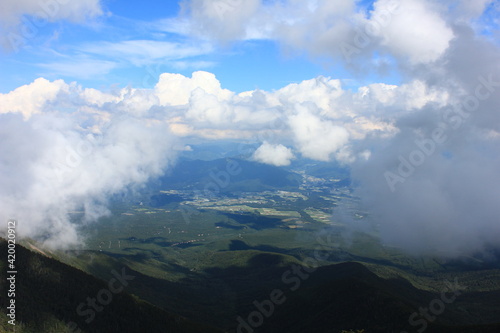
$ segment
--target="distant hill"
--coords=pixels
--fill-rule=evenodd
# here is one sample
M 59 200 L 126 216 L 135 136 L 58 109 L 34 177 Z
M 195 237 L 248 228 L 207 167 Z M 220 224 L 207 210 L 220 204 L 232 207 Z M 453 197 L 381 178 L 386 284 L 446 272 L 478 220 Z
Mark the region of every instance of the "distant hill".
M 108 291 L 113 288 L 116 292 L 123 287 L 116 278 L 111 288 L 108 281 L 102 281 L 84 272 L 53 259 L 31 251 L 18 244 L 16 250 L 16 322 L 15 333 L 51 333 L 74 332 L 93 333 L 128 332 L 132 333 L 147 332 L 186 332 L 220 332 L 214 329 L 193 322 L 179 316 L 170 314 L 153 305 L 128 294 L 124 291 L 113 293 Z M 13 332 L 13 327 L 7 323 L 6 309 L 8 300 L 6 296 L 7 287 L 5 254 L 7 253 L 7 242 L 0 237 L 0 253 L 4 254 L 0 263 L 0 288 L 1 292 L 0 303 L 1 309 L 0 332 Z M 108 304 L 102 305 L 99 311 L 91 311 L 91 307 L 86 305 L 88 298 L 101 298 L 106 304 L 108 295 L 113 295 Z M 85 306 L 80 307 L 83 316 L 78 315 L 77 308 L 82 302 Z M 123 271 L 117 273 L 122 276 Z M 110 280 L 114 276 L 110 273 Z M 101 305 L 97 303 L 98 310 Z M 91 313 L 95 316 L 92 320 Z
M 156 182 L 156 186 L 160 186 L 161 188 L 197 190 L 202 192 L 207 191 L 211 193 L 220 193 L 253 192 L 277 189 L 297 189 L 301 182 L 301 176 L 295 173 L 286 170 L 282 168 L 245 160 L 230 158 L 224 158 L 209 161 L 203 160 L 182 160 L 178 162 L 174 168 Z
M 182 151 L 181 157 L 188 160 L 213 160 L 223 158 L 232 158 L 245 159 L 252 155 L 255 150 L 259 147 L 259 143 L 245 143 L 229 141 L 217 141 L 216 143 L 210 142 L 199 143 L 190 145 L 190 150 Z
M 349 178 L 350 174 L 350 170 L 348 166 L 342 165 L 336 161 L 324 162 L 312 160 L 303 158 L 293 160 L 290 166 L 285 167 L 286 169 L 295 170 L 303 170 L 308 175 L 320 178 L 331 178 L 344 179 Z

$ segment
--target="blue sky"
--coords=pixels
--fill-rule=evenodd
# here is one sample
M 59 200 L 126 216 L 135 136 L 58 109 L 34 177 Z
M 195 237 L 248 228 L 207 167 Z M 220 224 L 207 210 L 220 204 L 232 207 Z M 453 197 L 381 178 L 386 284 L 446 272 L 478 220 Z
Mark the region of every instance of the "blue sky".
M 344 80 L 346 87 L 354 87 L 373 82 L 399 83 L 397 73 L 359 75 L 347 69 L 339 61 L 312 56 L 303 50 L 289 48 L 278 40 L 266 39 L 243 39 L 219 42 L 168 31 L 161 27 L 167 20 L 175 20 L 180 14 L 180 5 L 174 1 L 106 1 L 101 4 L 101 14 L 76 23 L 63 19 L 53 22 L 39 21 L 36 15 L 24 15 L 18 27 L 9 27 L 8 32 L 13 32 L 22 39 L 14 50 L 4 49 L 0 56 L 0 71 L 2 75 L 0 82 L 0 92 L 6 93 L 39 77 L 51 80 L 62 79 L 68 82 L 76 81 L 84 86 L 102 89 L 119 86 L 150 87 L 161 72 L 179 73 L 188 76 L 195 70 L 206 70 L 216 74 L 224 87 L 236 92 L 257 89 L 270 90 L 280 88 L 288 84 L 323 75 Z M 120 44 L 122 48 L 113 53 L 108 50 Z M 150 51 L 163 48 L 158 55 L 152 56 Z M 370 9 L 371 4 L 366 2 L 359 5 Z M 143 47 L 149 42 L 151 50 Z

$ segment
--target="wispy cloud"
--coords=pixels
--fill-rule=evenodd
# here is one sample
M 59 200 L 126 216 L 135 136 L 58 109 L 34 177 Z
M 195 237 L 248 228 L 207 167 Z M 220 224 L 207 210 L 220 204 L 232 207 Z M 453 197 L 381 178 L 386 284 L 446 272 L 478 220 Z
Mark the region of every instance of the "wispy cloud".
M 179 70 L 196 69 L 207 69 L 213 67 L 217 65 L 217 63 L 212 61 L 207 61 L 199 60 L 201 61 L 193 60 L 184 60 L 180 61 L 174 61 L 169 64 L 174 68 Z
M 108 74 L 119 65 L 117 62 L 97 59 L 90 59 L 86 57 L 81 57 L 70 60 L 63 60 L 59 62 L 43 63 L 37 65 L 47 71 L 40 74 L 42 75 L 51 77 L 55 75 L 60 76 L 81 79 L 90 79 Z
M 91 44 L 87 44 L 77 47 L 78 51 L 104 58 L 127 62 L 136 66 L 142 66 L 157 62 L 165 62 L 210 54 L 213 50 L 213 47 L 207 43 L 196 44 L 188 42 L 186 43 L 165 41 L 145 40 L 131 40 L 116 42 L 99 42 Z
M 21 1 L 2 1 L 0 4 L 0 46 L 6 50 L 13 51 L 18 51 L 30 45 L 32 41 L 41 35 L 41 29 L 49 23 L 61 21 L 67 21 L 85 24 L 90 22 L 91 20 L 104 14 L 100 0 L 49 1 L 29 0 Z
M 216 62 L 204 60 L 203 56 L 209 55 L 215 49 L 208 43 L 197 44 L 189 42 L 174 42 L 143 39 L 139 40 L 130 40 L 115 42 L 102 41 L 77 45 L 70 48 L 64 53 L 49 50 L 52 61 L 40 63 L 36 65 L 45 70 L 39 74 L 50 77 L 59 76 L 78 79 L 90 79 L 103 76 L 117 69 L 136 68 L 153 65 L 158 67 L 162 65 L 179 70 L 196 69 L 194 70 L 205 69 L 215 66 Z M 54 57 L 58 60 L 53 61 Z

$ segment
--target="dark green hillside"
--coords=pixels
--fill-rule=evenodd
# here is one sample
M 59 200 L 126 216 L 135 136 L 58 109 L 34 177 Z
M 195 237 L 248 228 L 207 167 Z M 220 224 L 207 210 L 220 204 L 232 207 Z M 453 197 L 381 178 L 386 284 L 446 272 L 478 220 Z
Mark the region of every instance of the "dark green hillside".
M 410 326 L 409 316 L 420 308 L 428 308 L 431 301 L 440 297 L 440 293 L 416 288 L 403 278 L 383 279 L 374 273 L 361 263 L 351 262 L 323 266 L 309 274 L 302 268 L 300 273 L 290 273 L 283 279 L 284 274 L 301 263 L 293 257 L 275 252 L 281 249 L 270 247 L 260 250 L 251 247 L 242 242 L 234 241 L 229 251 L 212 252 L 206 259 L 207 266 L 197 271 L 190 271 L 183 267 L 171 267 L 185 276 L 175 280 L 169 280 L 146 275 L 129 267 L 136 279 L 130 289 L 142 298 L 167 310 L 201 322 L 205 322 L 232 332 L 237 332 L 238 316 L 246 319 L 256 308 L 253 301 L 262 302 L 270 299 L 271 292 L 276 289 L 282 290 L 285 301 L 281 304 L 275 305 L 272 315 L 265 318 L 263 324 L 255 328 L 254 332 L 285 333 L 317 332 L 334 333 L 353 328 L 365 329 L 365 333 L 400 332 L 415 332 L 423 326 Z M 497 314 L 500 308 L 500 292 L 464 292 L 438 316 L 434 322 L 427 322 L 426 332 L 500 332 Z M 149 265 L 153 262 L 149 260 L 143 263 Z
M 218 332 L 214 329 L 197 324 L 193 320 L 224 328 L 228 332 L 237 332 L 238 316 L 248 322 L 249 315 L 257 310 L 255 302 L 268 306 L 273 290 L 280 290 L 282 303 L 273 305 L 272 314 L 263 317 L 263 322 L 253 332 L 291 333 L 312 332 L 339 333 L 343 330 L 364 329 L 364 333 L 417 332 L 422 326 L 411 326 L 408 321 L 411 314 L 429 306 L 431 301 L 440 297 L 440 292 L 418 289 L 404 278 L 383 279 L 361 263 L 353 262 L 326 265 L 308 272 L 295 257 L 278 252 L 283 250 L 270 246 L 253 247 L 241 241 L 234 241 L 228 250 L 211 252 L 199 270 L 191 270 L 173 263 L 164 266 L 166 277 L 175 271 L 178 275 L 168 279 L 147 275 L 148 271 L 133 269 L 129 264 L 143 264 L 153 269 L 154 260 L 144 257 L 124 256 L 113 258 L 104 252 L 95 252 L 95 265 L 91 264 L 86 268 L 104 279 L 100 280 L 77 269 L 19 246 L 17 248 L 16 264 L 18 268 L 17 295 L 17 321 L 16 332 L 42 333 L 47 332 L 104 332 Z M 432 322 L 427 322 L 426 332 L 470 333 L 474 332 L 499 333 L 500 292 L 493 290 L 487 292 L 465 291 Z M 78 316 L 76 310 L 79 304 L 109 288 L 110 272 L 123 270 L 133 278 L 125 289 L 156 305 L 150 304 L 124 292 L 115 293 L 111 302 L 100 312 L 95 312 L 95 320 L 85 324 L 86 317 Z M 1 261 L 1 306 L 4 313 L 6 308 L 5 261 Z M 0 332 L 11 332 L 13 328 L 6 323 L 6 318 L 3 314 L 0 323 Z M 70 330 L 66 324 L 74 321 L 79 329 Z M 6 244 L 3 239 L 0 243 L 0 251 L 6 251 Z M 239 332 L 251 332 L 244 329 Z
M 428 308 L 430 301 L 440 298 L 440 294 L 419 290 L 403 279 L 382 280 L 360 263 L 349 262 L 319 268 L 308 277 L 297 291 L 288 293 L 286 302 L 278 307 L 259 332 L 288 332 L 339 332 L 353 328 L 365 329 L 365 333 L 385 333 L 416 332 L 424 326 L 420 324 L 413 326 L 409 324 L 409 316 L 421 308 Z M 499 299 L 493 300 L 496 296 L 492 292 L 490 301 L 483 295 L 469 295 L 446 306 L 445 311 L 440 315 L 434 317 L 434 322 L 427 321 L 426 332 L 500 332 L 500 324 L 473 326 L 465 324 L 486 320 L 494 320 L 495 315 L 491 313 L 491 309 L 499 310 L 500 304 Z M 485 301 L 479 310 L 476 303 L 480 300 Z M 486 315 L 487 308 L 490 313 Z M 419 316 L 416 320 L 423 318 Z
M 86 332 L 91 333 L 128 332 L 132 333 L 141 332 L 218 332 L 216 330 L 197 324 L 178 316 L 170 314 L 125 292 L 135 282 L 131 280 L 129 286 L 125 287 L 124 291 L 118 292 L 121 286 L 116 279 L 114 287 L 117 293 L 111 293 L 113 299 L 99 311 L 94 311 L 95 317 L 86 324 L 85 319 L 90 319 L 89 307 L 85 306 L 80 309 L 87 314 L 80 316 L 75 312 L 80 303 L 86 304 L 88 297 L 95 299 L 101 290 L 111 290 L 108 283 L 114 275 L 109 274 L 109 279 L 105 282 L 77 269 L 17 245 L 16 250 L 16 265 L 17 269 L 16 292 L 16 332 L 20 333 L 27 332 L 33 333 Z M 7 307 L 6 270 L 5 254 L 0 262 L 0 303 L 2 315 L 0 332 L 13 332 L 13 327 L 7 323 L 5 312 Z M 7 254 L 6 240 L 0 239 L 0 253 Z M 74 329 L 67 323 L 74 322 Z M 125 270 L 126 275 L 132 274 L 129 270 Z
M 227 158 L 208 161 L 200 160 L 188 160 L 180 161 L 169 173 L 160 179 L 157 184 L 163 188 L 191 189 L 192 190 L 204 191 L 204 190 L 223 193 L 238 192 L 246 192 L 263 191 L 273 189 L 292 189 L 297 188 L 300 184 L 301 179 L 299 175 L 280 168 L 255 162 L 237 159 Z

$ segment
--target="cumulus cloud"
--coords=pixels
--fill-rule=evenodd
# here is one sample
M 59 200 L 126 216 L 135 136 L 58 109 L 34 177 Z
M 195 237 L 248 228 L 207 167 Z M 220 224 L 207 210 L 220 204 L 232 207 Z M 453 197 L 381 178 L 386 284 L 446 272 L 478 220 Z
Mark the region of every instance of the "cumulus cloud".
M 358 139 L 374 131 L 386 135 L 394 130 L 385 114 L 384 119 L 372 111 L 372 106 L 383 103 L 388 97 L 383 94 L 369 94 L 374 88 L 370 85 L 355 93 L 343 89 L 339 80 L 322 77 L 304 81 L 298 84 L 291 84 L 273 92 L 256 90 L 237 94 L 221 87 L 220 83 L 213 74 L 205 72 L 194 72 L 191 78 L 178 74 L 163 73 L 155 87 L 154 94 L 163 108 L 169 109 L 169 121 L 178 133 L 185 135 L 207 135 L 211 138 L 253 138 L 258 141 L 273 141 L 269 136 L 287 140 L 294 138 L 300 152 L 308 156 L 326 160 L 335 157 L 330 155 L 344 146 L 351 134 Z M 418 103 L 417 107 L 434 98 L 435 92 L 422 86 L 417 92 L 411 91 Z M 410 95 L 406 86 L 393 87 L 400 99 L 396 102 L 391 101 L 391 106 L 409 102 L 406 97 Z M 323 140 L 317 149 L 311 150 L 316 139 Z
M 281 144 L 274 145 L 269 143 L 266 141 L 255 151 L 252 158 L 259 162 L 276 166 L 285 166 L 290 165 L 291 161 L 294 157 L 293 153 L 290 148 L 288 148 Z
M 450 43 L 454 36 L 452 29 L 447 24 L 445 20 L 440 16 L 438 11 L 433 9 L 431 4 L 426 1 L 420 0 L 404 0 L 399 3 L 396 13 L 392 14 L 385 26 L 379 23 L 380 35 L 382 36 L 381 45 L 386 47 L 394 54 L 408 59 L 412 64 L 427 63 L 434 61 L 441 57 L 448 48 Z M 392 0 L 380 0 L 375 3 L 371 23 L 375 24 L 374 20 L 384 12 Z
M 222 100 L 228 99 L 233 94 L 229 90 L 221 88 L 220 82 L 216 78 L 214 74 L 202 71 L 193 72 L 191 79 L 179 74 L 165 73 L 161 74 L 158 82 L 155 87 L 155 91 L 160 100 L 161 105 L 168 105 L 172 106 L 181 105 L 187 105 L 194 90 L 199 88 L 205 92 Z
M 316 78 L 308 80 L 305 80 L 297 84 L 296 83 L 290 84 L 278 90 L 277 97 L 287 101 L 287 103 L 294 104 L 301 104 L 306 102 L 313 103 L 324 113 L 334 118 L 340 116 L 334 114 L 336 110 L 333 108 L 335 102 L 345 93 L 342 88 L 340 80 L 330 79 L 321 76 Z
M 59 92 L 66 89 L 68 87 L 63 80 L 59 80 L 51 82 L 43 78 L 39 78 L 30 84 L 19 87 L 13 91 L 5 94 L 0 94 L 0 113 L 18 112 L 22 114 L 26 119 L 37 113 L 40 113 L 44 105 L 49 102 L 55 100 Z
M 349 133 L 345 128 L 335 125 L 330 121 L 322 119 L 310 112 L 305 106 L 299 108 L 298 113 L 289 117 L 289 124 L 299 151 L 305 157 L 321 161 L 329 161 L 332 154 L 336 152 L 349 141 Z

